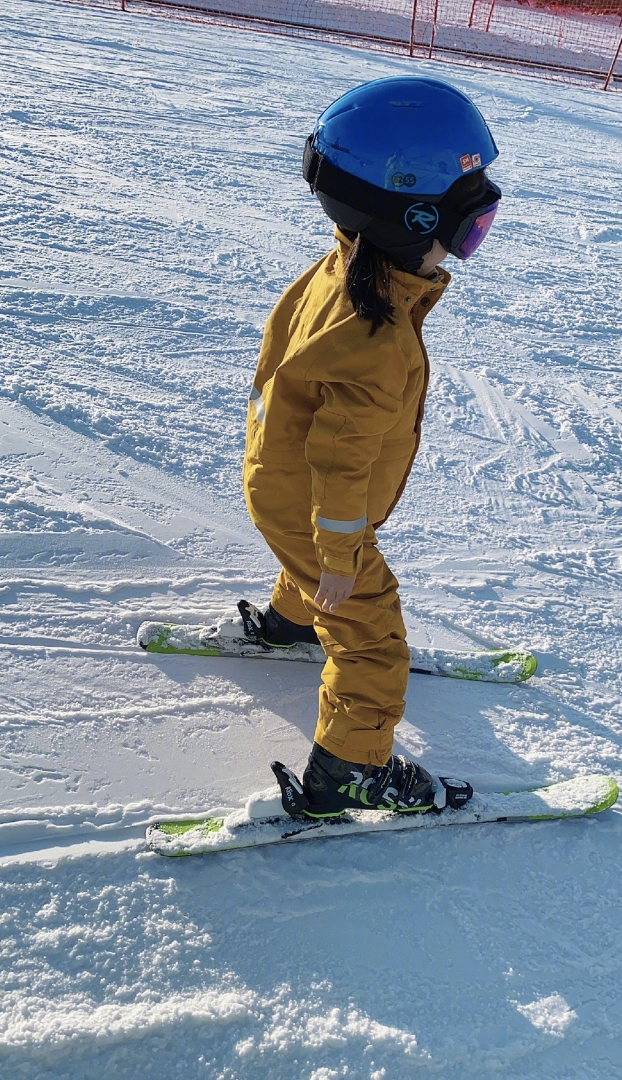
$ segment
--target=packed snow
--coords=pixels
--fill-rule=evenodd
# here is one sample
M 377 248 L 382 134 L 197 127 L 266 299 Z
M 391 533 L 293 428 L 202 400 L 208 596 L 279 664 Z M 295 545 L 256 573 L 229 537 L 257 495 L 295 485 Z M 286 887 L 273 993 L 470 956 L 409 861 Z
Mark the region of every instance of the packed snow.
M 5 0 L 0 13 L 2 148 L 0 475 L 0 765 L 1 1076 L 11 1080 L 400 1080 L 455 1075 L 467 1080 L 598 1080 L 622 1077 L 622 820 L 617 807 L 593 819 L 362 836 L 187 859 L 165 859 L 145 849 L 145 827 L 159 817 L 239 807 L 270 783 L 273 757 L 301 770 L 313 735 L 319 673 L 316 665 L 150 655 L 135 646 L 136 629 L 145 619 L 208 623 L 231 611 L 239 597 L 267 602 L 276 566 L 245 514 L 240 477 L 246 404 L 265 317 L 285 286 L 332 245 L 330 226 L 299 176 L 303 141 L 325 104 L 360 81 L 397 73 L 432 72 L 471 94 L 489 120 L 502 153 L 492 172 L 505 193 L 494 231 L 467 266 L 452 262 L 453 284 L 425 325 L 433 370 L 421 452 L 402 502 L 381 532 L 381 545 L 397 575 L 412 643 L 442 648 L 519 647 L 537 651 L 539 673 L 523 686 L 474 684 L 413 675 L 396 743 L 433 771 L 468 777 L 482 794 L 602 772 L 622 780 L 622 318 L 622 112 L 619 95 L 263 35 L 23 0 Z

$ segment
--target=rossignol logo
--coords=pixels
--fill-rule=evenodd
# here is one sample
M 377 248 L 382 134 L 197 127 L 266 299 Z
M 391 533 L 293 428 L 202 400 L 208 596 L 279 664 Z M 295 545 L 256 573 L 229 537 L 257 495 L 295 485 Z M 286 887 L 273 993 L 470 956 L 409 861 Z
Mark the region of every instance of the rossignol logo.
M 438 224 L 439 218 L 439 214 L 437 208 L 431 204 L 423 203 L 417 203 L 410 206 L 406 211 L 404 216 L 405 224 L 410 231 L 416 232 L 423 236 L 432 232 Z

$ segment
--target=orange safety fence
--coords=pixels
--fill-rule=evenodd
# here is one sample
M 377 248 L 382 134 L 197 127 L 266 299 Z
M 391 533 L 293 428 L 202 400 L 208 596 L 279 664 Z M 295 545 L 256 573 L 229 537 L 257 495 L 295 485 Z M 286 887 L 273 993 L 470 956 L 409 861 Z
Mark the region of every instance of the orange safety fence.
M 622 0 L 432 0 L 182 0 L 62 0 L 84 5 L 244 28 L 296 37 L 314 38 L 431 59 L 440 59 L 534 73 L 561 81 L 619 89 L 622 85 Z

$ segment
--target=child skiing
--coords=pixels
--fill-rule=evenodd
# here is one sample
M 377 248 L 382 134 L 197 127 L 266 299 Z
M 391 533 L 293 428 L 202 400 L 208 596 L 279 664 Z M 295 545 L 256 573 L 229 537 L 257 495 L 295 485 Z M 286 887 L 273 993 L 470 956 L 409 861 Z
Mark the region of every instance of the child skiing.
M 352 807 L 409 812 L 464 805 L 473 792 L 466 782 L 433 777 L 417 763 L 392 754 L 393 732 L 403 713 L 410 659 L 395 578 L 377 547 L 376 531 L 387 519 L 402 494 L 419 445 L 429 366 L 421 334 L 423 319 L 441 297 L 451 277 L 437 266 L 449 253 L 464 261 L 476 250 L 490 228 L 502 193 L 484 171 L 499 154 L 485 121 L 470 99 L 447 83 L 425 77 L 407 76 L 372 81 L 343 95 L 321 115 L 305 148 L 303 175 L 336 228 L 337 247 L 308 270 L 286 290 L 268 320 L 249 404 L 244 480 L 248 511 L 282 566 L 268 610 L 261 614 L 241 602 L 247 632 L 273 645 L 320 641 L 326 655 L 314 742 L 300 792 L 294 794 L 295 809 L 313 817 L 333 817 Z M 293 778 L 283 769 L 282 787 Z

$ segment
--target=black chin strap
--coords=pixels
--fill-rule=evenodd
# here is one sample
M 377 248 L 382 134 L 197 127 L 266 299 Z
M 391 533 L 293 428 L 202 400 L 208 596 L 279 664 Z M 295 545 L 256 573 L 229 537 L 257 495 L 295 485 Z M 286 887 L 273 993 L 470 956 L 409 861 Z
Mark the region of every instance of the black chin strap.
M 425 256 L 428 252 L 422 254 L 412 255 L 407 255 L 400 249 L 394 249 L 388 250 L 384 248 L 385 253 L 397 270 L 412 274 L 416 274 L 423 263 Z

